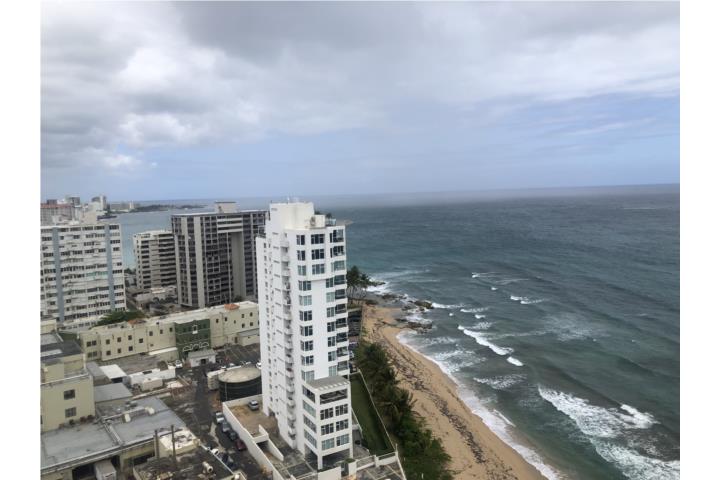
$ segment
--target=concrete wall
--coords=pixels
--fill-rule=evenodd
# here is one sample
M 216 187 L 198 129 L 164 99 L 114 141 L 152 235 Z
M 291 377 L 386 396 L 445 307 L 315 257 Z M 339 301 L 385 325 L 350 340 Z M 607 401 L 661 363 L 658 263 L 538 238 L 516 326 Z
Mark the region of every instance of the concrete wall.
M 80 418 L 95 414 L 93 387 L 92 377 L 86 373 L 78 377 L 55 383 L 41 385 L 41 427 L 42 431 L 57 429 L 61 425 L 73 420 L 77 422 Z M 76 408 L 76 415 L 66 418 L 65 411 L 71 408 Z M 64 392 L 74 390 L 74 398 L 64 399 Z
M 284 478 L 267 457 L 260 447 L 256 444 L 253 435 L 247 430 L 246 430 L 232 412 L 230 407 L 239 404 L 237 399 L 229 402 L 224 402 L 222 408 L 223 414 L 226 420 L 246 445 L 250 454 L 258 463 L 262 467 L 267 471 L 272 472 L 273 480 L 285 480 Z M 276 446 L 268 439 L 268 448 L 271 444 L 273 450 L 280 453 Z M 283 459 L 282 454 L 279 459 Z

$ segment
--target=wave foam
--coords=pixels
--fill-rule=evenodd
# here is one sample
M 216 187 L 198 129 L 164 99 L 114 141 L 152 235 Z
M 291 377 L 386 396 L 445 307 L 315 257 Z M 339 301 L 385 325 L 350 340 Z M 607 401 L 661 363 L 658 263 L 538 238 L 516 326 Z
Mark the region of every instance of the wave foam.
M 448 305 L 434 302 L 432 302 L 432 307 L 438 309 L 455 309 L 460 308 L 464 306 L 463 304 Z
M 507 361 L 512 364 L 520 367 L 525 365 L 520 361 L 511 356 L 507 358 Z
M 498 288 L 493 286 L 489 288 L 493 291 L 499 290 L 498 289 Z
M 631 406 L 623 404 L 620 408 L 606 408 L 591 404 L 588 400 L 540 386 L 538 390 L 541 397 L 552 404 L 556 409 L 572 419 L 575 424 L 589 439 L 598 453 L 606 460 L 616 465 L 629 478 L 644 480 L 659 478 L 679 478 L 679 461 L 665 461 L 643 455 L 631 448 L 618 444 L 617 440 L 627 439 L 633 431 L 648 429 L 657 422 L 651 414 L 642 412 Z
M 534 304 L 541 303 L 545 300 L 543 299 L 531 299 L 530 297 L 511 295 L 509 299 L 513 301 L 517 301 L 521 304 L 526 305 L 530 305 Z
M 486 318 L 486 316 L 484 315 L 479 314 L 475 314 L 474 317 L 479 320 L 480 319 Z
M 479 307 L 475 308 L 461 308 L 460 311 L 464 313 L 481 313 L 485 312 L 490 309 L 488 308 L 490 307 Z
M 480 332 L 469 330 L 459 324 L 458 329 L 460 330 L 466 335 L 470 337 L 475 339 L 476 343 L 483 346 L 487 347 L 497 354 L 502 356 L 511 354 L 513 351 L 513 349 L 508 347 L 501 347 L 494 344 L 485 338 L 485 336 Z
M 482 384 L 487 385 L 496 390 L 504 390 L 517 384 L 523 381 L 527 378 L 525 374 L 511 374 L 509 375 L 498 376 L 487 378 L 474 378 L 475 381 Z

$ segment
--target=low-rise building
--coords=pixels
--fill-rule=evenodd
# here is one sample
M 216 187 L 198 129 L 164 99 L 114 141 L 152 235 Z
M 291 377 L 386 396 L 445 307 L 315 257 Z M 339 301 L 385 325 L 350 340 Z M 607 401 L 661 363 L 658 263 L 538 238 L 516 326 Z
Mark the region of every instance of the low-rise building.
M 239 302 L 230 304 L 139 320 L 95 327 L 78 333 L 80 345 L 89 360 L 106 361 L 137 354 L 152 354 L 157 351 L 176 348 L 177 356 L 185 359 L 189 352 L 211 348 L 217 348 L 227 344 L 249 345 L 259 342 L 258 305 L 251 302 Z
M 93 390 L 93 380 L 85 367 L 83 352 L 75 342 L 64 341 L 55 333 L 46 333 L 41 335 L 41 430 L 46 431 L 56 429 L 62 426 L 70 425 L 93 416 L 95 412 Z

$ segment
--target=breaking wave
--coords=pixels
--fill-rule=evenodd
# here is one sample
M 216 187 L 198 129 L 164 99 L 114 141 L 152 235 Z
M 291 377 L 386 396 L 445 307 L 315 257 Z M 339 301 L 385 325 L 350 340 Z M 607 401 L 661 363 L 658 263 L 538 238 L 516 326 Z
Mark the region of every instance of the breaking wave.
M 480 332 L 469 330 L 459 324 L 458 329 L 460 330 L 466 335 L 474 339 L 479 345 L 484 346 L 490 348 L 494 352 L 499 355 L 508 355 L 512 353 L 514 349 L 507 347 L 501 347 L 494 344 L 485 338 L 484 334 Z
M 627 446 L 619 444 L 619 440 L 627 439 L 634 432 L 648 429 L 657 422 L 651 414 L 642 412 L 629 405 L 623 405 L 619 408 L 603 407 L 591 404 L 588 400 L 566 393 L 539 386 L 538 390 L 541 397 L 553 405 L 555 409 L 569 417 L 581 432 L 586 435 L 599 455 L 619 468 L 629 478 L 644 480 L 659 478 L 679 478 L 679 461 L 667 461 L 646 456 Z
M 524 365 L 523 363 L 515 358 L 510 356 L 507 359 L 508 362 L 519 367 Z

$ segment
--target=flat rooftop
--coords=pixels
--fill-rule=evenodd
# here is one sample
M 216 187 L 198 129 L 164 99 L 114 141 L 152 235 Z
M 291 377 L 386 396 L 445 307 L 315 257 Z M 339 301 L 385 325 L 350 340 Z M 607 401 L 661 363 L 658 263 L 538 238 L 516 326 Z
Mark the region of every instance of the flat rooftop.
M 58 343 L 50 343 L 42 344 L 41 340 L 41 351 L 40 356 L 41 362 L 47 362 L 51 360 L 71 355 L 81 354 L 82 352 L 79 345 L 74 341 L 62 341 Z
M 166 457 L 157 459 L 152 459 L 140 465 L 134 467 L 135 472 L 139 475 L 139 480 L 155 480 L 161 478 L 171 478 L 174 480 L 196 480 L 203 477 L 204 471 L 203 462 L 206 462 L 212 466 L 214 471 L 218 473 L 218 478 L 223 478 L 230 475 L 225 466 L 212 454 L 200 446 L 189 452 L 177 456 L 177 466 L 170 457 Z
M 109 401 L 117 401 L 132 398 L 132 393 L 121 383 L 109 383 L 109 384 L 97 386 L 94 387 L 94 395 L 95 403 L 101 403 Z
M 55 468 L 62 468 L 73 465 L 82 465 L 111 456 L 114 452 L 135 444 L 140 444 L 152 441 L 156 428 L 163 433 L 173 425 L 177 428 L 186 428 L 182 420 L 159 399 L 154 396 L 136 400 L 135 414 L 128 423 L 124 421 L 123 415 L 104 417 L 97 421 L 41 433 L 41 471 L 49 471 Z M 145 407 L 149 407 L 155 412 L 151 414 L 138 412 Z

